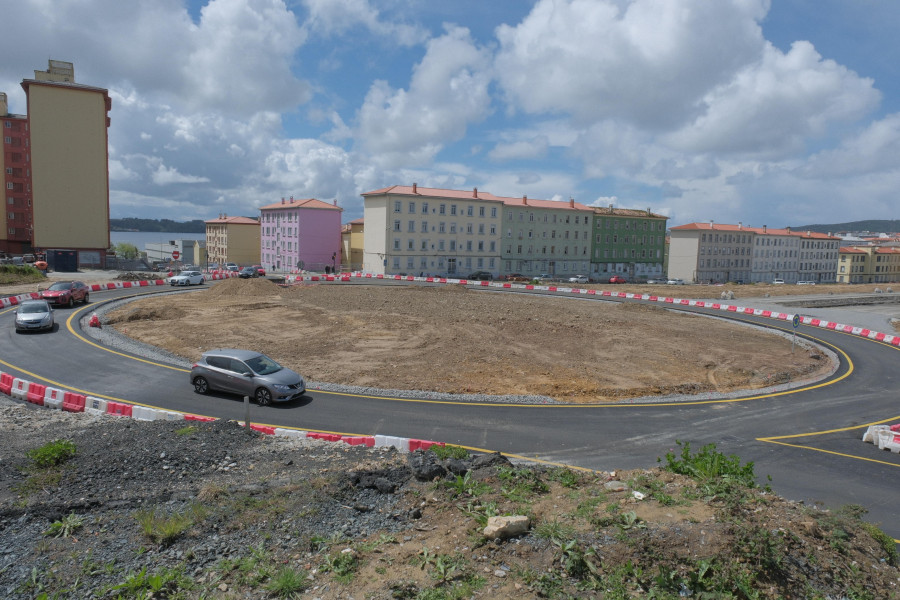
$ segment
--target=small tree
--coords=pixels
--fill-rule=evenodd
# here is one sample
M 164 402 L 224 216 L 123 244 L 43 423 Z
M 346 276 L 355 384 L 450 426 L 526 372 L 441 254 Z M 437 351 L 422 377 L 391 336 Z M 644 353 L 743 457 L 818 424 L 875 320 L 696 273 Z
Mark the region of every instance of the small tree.
M 135 259 L 139 257 L 140 253 L 137 247 L 130 243 L 124 242 L 120 242 L 115 245 L 115 252 L 117 257 L 125 259 Z

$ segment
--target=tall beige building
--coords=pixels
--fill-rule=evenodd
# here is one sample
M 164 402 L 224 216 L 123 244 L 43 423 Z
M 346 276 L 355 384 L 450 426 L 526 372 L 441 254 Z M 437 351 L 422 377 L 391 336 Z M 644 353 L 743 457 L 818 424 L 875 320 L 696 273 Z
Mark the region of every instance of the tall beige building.
M 34 79 L 24 79 L 21 84 L 26 94 L 27 110 L 26 121 L 27 135 L 23 151 L 30 182 L 30 211 L 25 220 L 30 221 L 27 236 L 20 245 L 23 250 L 44 251 L 60 250 L 75 251 L 78 266 L 104 266 L 106 250 L 110 247 L 109 224 L 108 131 L 111 102 L 108 90 L 76 83 L 72 63 L 50 60 L 47 71 L 35 71 Z M 11 234 L 8 226 L 0 235 L 0 241 Z

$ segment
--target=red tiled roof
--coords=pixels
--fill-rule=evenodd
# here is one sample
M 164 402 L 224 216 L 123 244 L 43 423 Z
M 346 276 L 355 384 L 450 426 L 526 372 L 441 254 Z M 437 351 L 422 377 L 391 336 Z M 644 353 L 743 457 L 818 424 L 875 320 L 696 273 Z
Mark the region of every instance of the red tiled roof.
M 847 247 L 841 246 L 838 253 L 843 253 L 848 254 L 852 253 L 861 254 L 866 254 L 865 250 L 863 250 L 858 247 Z
M 786 229 L 750 227 L 741 225 L 726 224 L 703 222 L 696 222 L 673 227 L 669 230 L 676 231 L 707 230 L 714 231 L 739 232 L 748 232 L 760 235 L 769 235 L 796 236 L 828 240 L 841 239 L 834 236 L 830 236 L 822 233 L 809 231 L 797 231 Z
M 255 219 L 247 217 L 231 217 L 226 216 L 222 217 L 219 217 L 215 219 L 206 220 L 205 223 L 208 224 L 248 224 L 259 225 L 259 221 Z
M 316 209 L 343 210 L 343 209 L 331 203 L 324 202 L 316 199 L 295 199 L 291 198 L 290 200 L 285 200 L 260 207 L 260 210 L 273 209 L 295 208 L 298 207 Z
M 397 185 L 363 193 L 362 196 L 385 195 L 404 195 L 426 197 L 434 197 L 464 199 L 474 199 L 488 201 L 502 201 L 503 199 L 487 192 L 477 190 L 477 188 L 470 191 L 453 190 L 434 188 L 427 188 L 415 185 L 413 186 L 404 186 Z

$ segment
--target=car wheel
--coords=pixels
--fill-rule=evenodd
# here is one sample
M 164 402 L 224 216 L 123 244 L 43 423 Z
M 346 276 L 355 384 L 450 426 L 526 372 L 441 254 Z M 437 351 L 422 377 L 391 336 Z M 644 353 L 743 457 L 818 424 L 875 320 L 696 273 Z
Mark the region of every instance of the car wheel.
M 74 300 L 74 296 L 70 296 L 67 305 L 70 309 L 71 308 L 73 307 L 75 303 Z
M 89 299 L 89 294 L 87 293 L 86 292 L 83 298 L 83 304 L 88 304 L 90 300 Z
M 271 393 L 268 389 L 264 388 L 259 388 L 256 392 L 255 397 L 257 402 L 259 406 L 266 406 L 271 404 L 272 398 Z
M 194 377 L 193 384 L 195 393 L 202 394 L 207 394 L 209 390 L 209 386 L 208 382 L 205 378 L 201 376 Z

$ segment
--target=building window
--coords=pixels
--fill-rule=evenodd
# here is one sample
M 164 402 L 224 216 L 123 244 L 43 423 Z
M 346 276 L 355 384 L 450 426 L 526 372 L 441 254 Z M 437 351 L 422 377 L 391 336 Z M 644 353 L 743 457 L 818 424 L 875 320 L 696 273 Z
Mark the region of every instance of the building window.
M 458 214 L 457 213 L 457 205 L 453 204 L 452 203 L 450 212 L 451 216 Z
M 398 233 L 401 229 L 401 225 L 399 220 L 395 220 L 394 222 L 394 226 L 393 230 Z
M 491 210 L 491 216 L 492 218 L 496 218 L 497 216 L 497 209 L 496 207 L 492 207 Z
M 471 252 L 472 250 L 472 241 L 470 240 L 466 242 L 466 251 Z
M 423 214 L 427 214 L 428 212 L 428 204 L 427 202 L 423 202 L 422 207 L 422 212 Z
M 399 201 L 395 201 L 394 206 L 394 212 L 401 212 L 401 201 L 397 200 Z M 267 215 L 267 220 L 271 221 L 271 215 Z
M 408 232 L 414 232 L 415 230 L 415 222 L 413 221 L 409 221 L 408 224 Z
M 415 202 L 409 202 L 408 209 L 408 211 L 410 214 L 414 214 L 415 212 Z
M 444 204 L 440 204 L 439 207 L 439 214 L 443 215 L 446 214 L 446 205 Z
M 479 217 L 484 217 L 485 215 L 485 208 L 484 206 L 480 206 L 479 209 Z

